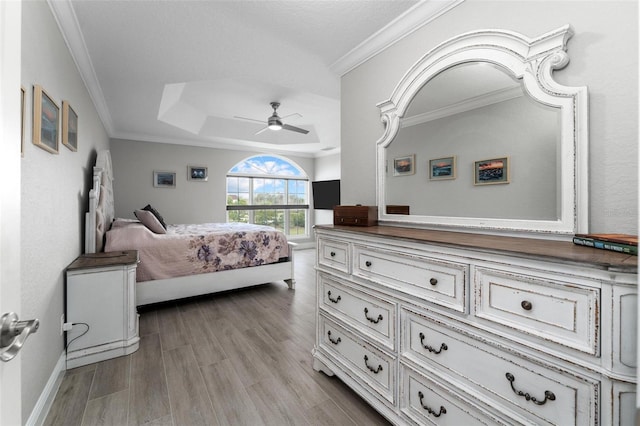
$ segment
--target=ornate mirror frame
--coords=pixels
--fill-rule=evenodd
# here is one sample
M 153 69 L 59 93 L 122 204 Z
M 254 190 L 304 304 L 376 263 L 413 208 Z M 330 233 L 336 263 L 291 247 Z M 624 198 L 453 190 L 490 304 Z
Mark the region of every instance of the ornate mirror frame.
M 484 30 L 469 32 L 452 38 L 437 46 L 420 59 L 404 76 L 394 90 L 389 100 L 379 103 L 382 122 L 386 125 L 384 134 L 377 142 L 377 200 L 380 224 L 415 225 L 413 226 L 486 231 L 523 231 L 532 233 L 561 234 L 588 233 L 588 95 L 586 87 L 569 87 L 561 85 L 554 81 L 552 74 L 554 70 L 563 68 L 570 62 L 565 45 L 574 32 L 568 24 L 555 30 L 532 39 L 514 32 L 503 30 Z M 488 62 L 502 67 L 523 83 L 525 92 L 540 103 L 560 109 L 560 136 L 559 215 L 558 220 L 538 220 L 406 215 L 386 214 L 385 185 L 387 177 L 387 160 L 385 150 L 391 144 L 398 133 L 401 121 L 414 97 L 423 86 L 444 70 L 467 62 Z

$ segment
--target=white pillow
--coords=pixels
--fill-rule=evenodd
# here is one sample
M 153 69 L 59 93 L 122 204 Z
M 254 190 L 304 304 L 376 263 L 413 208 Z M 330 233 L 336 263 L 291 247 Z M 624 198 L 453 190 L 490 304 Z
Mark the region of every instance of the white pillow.
M 167 234 L 165 229 L 153 213 L 149 211 L 143 210 L 136 210 L 134 213 L 138 220 L 148 228 L 148 229 L 157 234 Z

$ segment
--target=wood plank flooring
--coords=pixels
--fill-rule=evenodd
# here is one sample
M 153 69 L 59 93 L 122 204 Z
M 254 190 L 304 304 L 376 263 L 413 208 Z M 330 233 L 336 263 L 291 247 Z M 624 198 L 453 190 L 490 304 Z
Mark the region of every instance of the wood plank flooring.
M 296 290 L 292 291 L 282 282 L 141 309 L 140 315 L 140 348 L 133 354 L 74 369 L 67 371 L 52 407 L 45 421 L 45 425 L 174 425 L 388 425 L 387 421 L 338 379 L 313 370 L 311 353 L 315 334 L 315 250 L 301 250 L 296 253 Z

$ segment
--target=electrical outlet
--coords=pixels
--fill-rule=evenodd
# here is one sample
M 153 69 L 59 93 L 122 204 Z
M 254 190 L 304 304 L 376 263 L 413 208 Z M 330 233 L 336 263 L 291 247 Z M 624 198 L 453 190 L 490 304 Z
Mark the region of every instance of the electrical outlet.
M 64 312 L 61 316 L 60 321 L 60 335 L 61 337 L 64 333 L 64 331 L 65 315 Z

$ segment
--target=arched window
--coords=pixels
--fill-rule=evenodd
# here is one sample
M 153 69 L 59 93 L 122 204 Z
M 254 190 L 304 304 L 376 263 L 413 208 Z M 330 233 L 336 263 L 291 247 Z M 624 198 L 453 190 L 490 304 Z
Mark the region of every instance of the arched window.
M 259 224 L 272 226 L 282 231 L 288 236 L 308 236 L 309 186 L 308 177 L 300 168 L 289 160 L 278 156 L 270 155 L 258 155 L 243 160 L 230 169 L 227 175 L 227 221 Z

